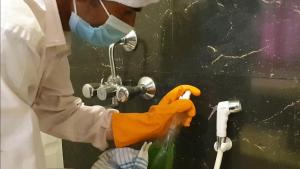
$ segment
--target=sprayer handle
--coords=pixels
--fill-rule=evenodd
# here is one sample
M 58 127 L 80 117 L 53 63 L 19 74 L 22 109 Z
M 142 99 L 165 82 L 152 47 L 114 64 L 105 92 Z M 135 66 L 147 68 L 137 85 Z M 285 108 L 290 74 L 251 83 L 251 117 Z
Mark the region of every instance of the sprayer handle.
M 226 137 L 227 133 L 227 124 L 229 113 L 230 115 L 229 108 L 229 102 L 227 101 L 222 101 L 224 102 L 219 102 L 217 109 L 217 136 L 220 137 Z

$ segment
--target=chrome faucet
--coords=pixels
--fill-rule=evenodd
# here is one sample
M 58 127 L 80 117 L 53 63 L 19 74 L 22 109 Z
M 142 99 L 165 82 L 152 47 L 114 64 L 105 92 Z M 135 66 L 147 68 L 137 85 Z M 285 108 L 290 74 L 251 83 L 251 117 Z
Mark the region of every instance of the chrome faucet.
M 114 59 L 114 50 L 115 46 L 120 45 L 124 48 L 125 51 L 132 51 L 136 48 L 137 44 L 137 37 L 135 31 L 132 31 L 129 33 L 119 41 L 110 45 L 109 48 L 109 61 L 111 70 L 111 74 L 105 83 L 103 78 L 100 83 L 95 83 L 85 84 L 82 89 L 83 96 L 87 98 L 91 98 L 97 96 L 99 100 L 103 101 L 108 99 L 112 99 L 112 107 L 118 106 L 119 102 L 125 102 L 137 95 L 141 96 L 145 99 L 152 99 L 155 95 L 156 89 L 154 81 L 149 77 L 142 77 L 138 82 L 137 86 L 123 86 L 121 77 L 116 74 Z

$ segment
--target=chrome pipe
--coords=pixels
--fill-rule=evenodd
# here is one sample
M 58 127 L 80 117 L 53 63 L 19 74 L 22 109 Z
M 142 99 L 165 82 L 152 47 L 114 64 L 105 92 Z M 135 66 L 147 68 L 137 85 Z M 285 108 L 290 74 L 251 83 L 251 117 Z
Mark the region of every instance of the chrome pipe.
M 114 80 L 116 77 L 116 73 L 114 61 L 114 51 L 115 43 L 114 43 L 110 45 L 109 48 L 109 59 L 111 71 L 111 75 Z

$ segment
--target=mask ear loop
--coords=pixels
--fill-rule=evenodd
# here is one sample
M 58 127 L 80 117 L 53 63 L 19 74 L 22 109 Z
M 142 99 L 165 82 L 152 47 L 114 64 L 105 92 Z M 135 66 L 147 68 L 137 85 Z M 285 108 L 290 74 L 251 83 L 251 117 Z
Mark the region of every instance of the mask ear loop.
M 73 0 L 73 5 L 75 14 L 77 14 L 77 13 L 76 0 Z
M 102 0 L 99 0 L 100 3 L 108 16 L 110 16 L 110 14 L 103 3 Z

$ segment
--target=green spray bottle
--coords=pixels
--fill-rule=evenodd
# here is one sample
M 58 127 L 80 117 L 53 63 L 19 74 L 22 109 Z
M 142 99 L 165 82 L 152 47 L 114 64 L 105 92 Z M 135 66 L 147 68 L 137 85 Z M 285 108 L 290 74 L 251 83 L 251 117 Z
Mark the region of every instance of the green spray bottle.
M 149 157 L 148 169 L 173 169 L 174 158 L 175 154 L 175 138 L 179 131 L 180 130 L 178 117 L 173 117 L 173 118 L 168 131 L 166 137 L 161 140 L 156 140 L 151 146 L 148 151 Z M 183 96 L 180 97 L 180 99 L 189 99 L 191 94 L 191 92 L 190 91 L 186 91 Z
M 173 164 L 175 152 L 175 138 L 176 128 L 172 128 L 170 127 L 166 137 L 162 140 L 157 140 L 153 143 L 149 149 L 149 158 L 148 169 L 171 169 L 173 168 Z

